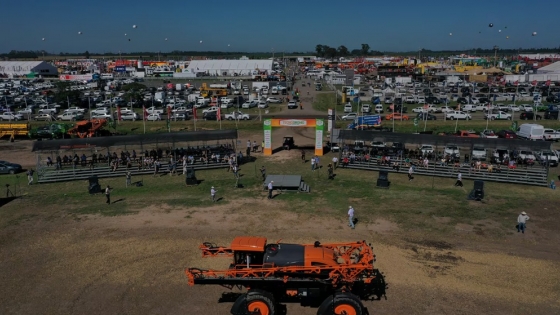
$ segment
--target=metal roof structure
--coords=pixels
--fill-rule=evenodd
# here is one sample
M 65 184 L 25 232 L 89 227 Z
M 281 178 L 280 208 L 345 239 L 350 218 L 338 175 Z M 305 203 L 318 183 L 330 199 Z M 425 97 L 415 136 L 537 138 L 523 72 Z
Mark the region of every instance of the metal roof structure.
M 237 130 L 211 130 L 209 131 L 197 131 L 183 132 L 163 133 L 136 135 L 113 136 L 105 137 L 82 138 L 66 139 L 46 141 L 35 141 L 33 144 L 32 152 L 41 151 L 53 151 L 77 148 L 99 147 L 104 148 L 119 145 L 142 145 L 158 143 L 164 144 L 186 142 L 199 142 L 238 139 L 238 135 Z
M 13 76 L 15 75 L 18 76 L 26 75 L 32 72 L 41 75 L 57 75 L 58 71 L 56 67 L 49 63 L 44 61 L 0 61 L 0 74 L 5 74 Z
M 338 138 L 342 140 L 377 141 L 385 142 L 423 145 L 423 144 L 443 147 L 449 144 L 454 144 L 460 147 L 470 147 L 478 145 L 488 148 L 502 149 L 515 150 L 513 149 L 535 151 L 550 150 L 552 143 L 545 141 L 532 141 L 517 139 L 505 139 L 473 138 L 453 136 L 446 136 L 426 134 L 411 134 L 384 132 L 366 130 L 340 130 Z
M 273 70 L 273 60 L 269 59 L 255 60 L 247 59 L 249 60 L 231 60 L 225 59 L 223 60 L 192 60 L 187 68 L 186 72 L 196 73 L 201 72 L 205 72 L 211 75 L 221 75 L 225 72 L 229 75 L 250 75 L 257 72 L 268 71 Z

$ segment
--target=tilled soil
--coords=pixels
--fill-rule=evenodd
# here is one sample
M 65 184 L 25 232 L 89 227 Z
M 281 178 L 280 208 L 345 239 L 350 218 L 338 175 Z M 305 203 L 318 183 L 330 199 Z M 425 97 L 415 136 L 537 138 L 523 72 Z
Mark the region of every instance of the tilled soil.
M 355 230 L 348 229 L 343 219 L 326 218 L 284 211 L 288 205 L 280 201 L 239 199 L 225 205 L 196 209 L 162 208 L 156 205 L 148 206 L 135 215 L 115 217 L 84 216 L 72 217 L 54 209 L 49 215 L 39 214 L 0 230 L 0 314 L 228 314 L 232 303 L 218 303 L 221 293 L 230 291 L 218 286 L 188 286 L 184 272 L 185 267 L 224 269 L 230 264 L 227 258 L 202 259 L 197 246 L 206 240 L 227 246 L 232 238 L 239 235 L 253 235 L 266 236 L 272 242 L 278 241 L 299 243 L 355 241 L 365 239 L 373 243 L 377 259 L 376 267 L 384 272 L 389 286 L 386 300 L 364 302 L 371 314 L 530 314 L 560 314 L 560 276 L 558 258 L 534 239 L 513 235 L 515 247 L 507 245 L 500 251 L 500 245 L 489 239 L 479 247 L 457 233 L 444 241 L 407 233 L 388 221 L 383 220 L 370 224 L 358 224 Z M 288 314 L 316 314 L 316 310 L 288 304 Z M 24 206 L 25 200 L 16 200 L 9 207 Z M 508 252 L 513 248 L 523 252 L 523 256 Z

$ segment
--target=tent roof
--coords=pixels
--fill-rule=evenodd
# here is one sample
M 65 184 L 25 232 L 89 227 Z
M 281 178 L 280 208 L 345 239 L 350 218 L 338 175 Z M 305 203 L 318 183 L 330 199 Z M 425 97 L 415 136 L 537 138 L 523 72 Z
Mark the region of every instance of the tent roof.
M 543 71 L 550 72 L 559 72 L 560 70 L 560 61 L 556 61 L 558 62 L 555 62 L 546 66 L 542 67 L 538 69 L 539 72 Z
M 273 60 L 264 59 L 262 60 L 229 60 L 195 60 L 191 61 L 187 69 L 190 71 L 192 69 L 193 71 L 220 70 L 272 70 L 273 66 Z
M 140 145 L 158 143 L 165 144 L 183 142 L 196 142 L 235 139 L 238 138 L 237 130 L 212 130 L 208 131 L 199 131 L 183 132 L 163 133 L 136 135 L 114 136 L 104 137 L 82 138 L 67 139 L 46 141 L 34 141 L 32 151 L 54 151 L 64 149 L 92 147 L 101 147 L 103 148 L 118 145 L 132 145 L 130 144 Z

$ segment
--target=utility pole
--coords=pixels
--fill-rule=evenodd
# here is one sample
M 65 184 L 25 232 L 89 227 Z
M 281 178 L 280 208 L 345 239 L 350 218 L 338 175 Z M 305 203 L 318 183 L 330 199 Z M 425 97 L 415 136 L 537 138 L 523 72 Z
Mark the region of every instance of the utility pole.
M 498 46 L 494 46 L 493 48 L 495 52 L 494 59 L 494 67 L 496 67 L 497 55 L 497 51 L 499 48 Z

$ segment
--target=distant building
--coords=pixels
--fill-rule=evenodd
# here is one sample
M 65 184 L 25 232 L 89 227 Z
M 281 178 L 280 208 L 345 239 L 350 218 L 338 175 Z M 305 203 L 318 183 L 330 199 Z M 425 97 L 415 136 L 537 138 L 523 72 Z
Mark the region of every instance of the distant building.
M 0 61 L 0 76 L 10 78 L 28 76 L 26 77 L 51 76 L 58 76 L 58 69 L 50 63 L 43 61 Z
M 262 74 L 270 74 L 273 69 L 273 60 L 266 59 L 260 60 L 252 60 L 248 59 L 242 60 L 231 60 L 227 59 L 223 60 L 192 60 L 186 69 L 182 72 L 196 75 L 199 74 L 205 76 L 248 76 Z

